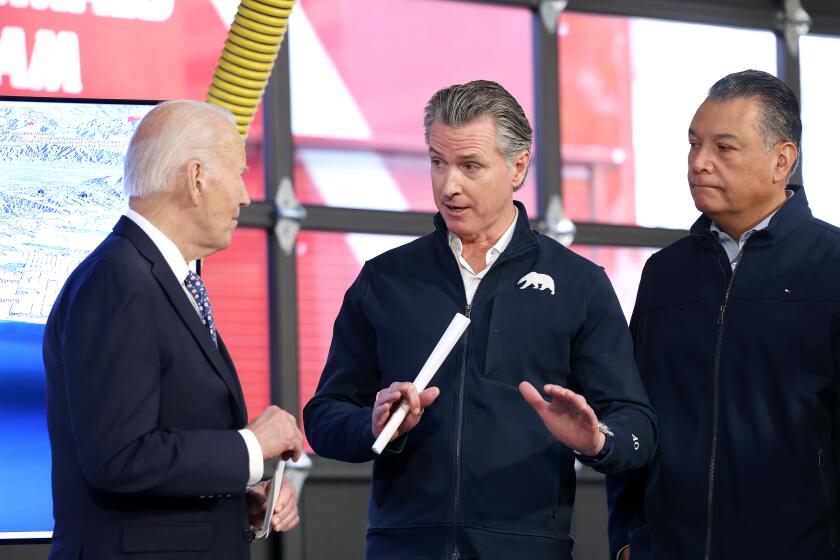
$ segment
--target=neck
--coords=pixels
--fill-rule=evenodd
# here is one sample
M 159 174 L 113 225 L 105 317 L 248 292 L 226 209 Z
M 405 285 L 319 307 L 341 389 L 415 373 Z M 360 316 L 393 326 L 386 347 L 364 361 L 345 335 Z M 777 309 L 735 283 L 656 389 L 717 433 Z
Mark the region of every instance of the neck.
M 508 210 L 497 220 L 493 226 L 485 232 L 471 236 L 459 237 L 462 244 L 462 256 L 470 265 L 476 273 L 482 271 L 486 266 L 486 254 L 501 238 L 511 225 L 516 216 L 516 208 L 512 203 Z
M 198 248 L 188 241 L 189 237 L 188 233 L 189 225 L 173 211 L 175 207 L 174 202 L 167 200 L 164 195 L 142 198 L 130 198 L 129 207 L 147 220 L 176 245 L 186 263 L 202 258 Z

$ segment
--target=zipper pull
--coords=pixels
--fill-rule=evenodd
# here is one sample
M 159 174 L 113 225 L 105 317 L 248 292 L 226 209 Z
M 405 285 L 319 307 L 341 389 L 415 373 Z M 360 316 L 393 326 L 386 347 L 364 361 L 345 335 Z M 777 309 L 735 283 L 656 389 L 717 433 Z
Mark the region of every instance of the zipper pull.
M 818 448 L 817 452 L 818 462 L 818 467 L 822 469 L 825 465 L 824 466 L 823 454 L 823 450 L 822 448 Z
M 722 304 L 720 307 L 718 319 L 717 324 L 720 325 L 723 323 L 724 316 L 725 312 L 725 304 Z
M 468 318 L 470 318 L 471 311 L 472 305 L 468 303 L 465 309 L 465 316 Z

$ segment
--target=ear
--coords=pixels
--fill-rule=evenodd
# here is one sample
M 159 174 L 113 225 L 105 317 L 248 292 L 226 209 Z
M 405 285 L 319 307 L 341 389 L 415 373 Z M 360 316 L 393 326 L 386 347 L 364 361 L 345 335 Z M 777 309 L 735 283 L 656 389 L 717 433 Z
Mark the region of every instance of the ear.
M 795 144 L 791 142 L 784 142 L 776 147 L 776 154 L 773 181 L 776 183 L 786 183 L 791 172 L 797 160 L 799 154 Z
M 513 189 L 515 191 L 522 186 L 530 164 L 531 159 L 531 155 L 529 151 L 523 151 L 516 156 L 512 162 L 510 167 L 513 175 L 511 177 Z
M 201 160 L 193 159 L 187 162 L 185 170 L 186 178 L 186 182 L 185 186 L 187 191 L 187 195 L 194 206 L 199 206 L 206 193 L 207 182 L 206 179 L 207 174 L 206 167 Z

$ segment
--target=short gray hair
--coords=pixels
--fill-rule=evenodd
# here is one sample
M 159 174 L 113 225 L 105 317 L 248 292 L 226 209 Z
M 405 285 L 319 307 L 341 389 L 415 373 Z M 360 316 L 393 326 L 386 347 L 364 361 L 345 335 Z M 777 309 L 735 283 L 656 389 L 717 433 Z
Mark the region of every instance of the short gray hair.
M 221 117 L 235 126 L 235 119 L 229 111 L 213 104 L 191 100 L 175 100 L 159 104 L 143 118 L 130 140 L 124 163 L 123 189 L 127 196 L 141 198 L 169 190 L 173 173 L 194 157 L 209 162 L 215 158 L 220 142 L 218 127 L 213 126 Z
M 464 126 L 481 117 L 490 116 L 496 124 L 498 148 L 509 164 L 522 152 L 531 150 L 533 133 L 532 128 L 521 106 L 509 92 L 496 82 L 485 80 L 476 80 L 463 84 L 456 84 L 440 90 L 433 95 L 425 107 L 424 118 L 425 141 L 428 146 L 431 126 L 436 122 L 452 127 Z
M 725 76 L 710 88 L 707 99 L 715 102 L 741 98 L 751 98 L 756 100 L 760 107 L 760 115 L 755 125 L 764 142 L 765 151 L 769 152 L 773 147 L 782 142 L 790 142 L 796 145 L 797 151 L 801 154 L 801 143 L 802 127 L 799 102 L 793 91 L 780 79 L 766 72 L 755 70 L 746 70 Z M 791 174 L 795 171 L 799 157 L 791 169 Z

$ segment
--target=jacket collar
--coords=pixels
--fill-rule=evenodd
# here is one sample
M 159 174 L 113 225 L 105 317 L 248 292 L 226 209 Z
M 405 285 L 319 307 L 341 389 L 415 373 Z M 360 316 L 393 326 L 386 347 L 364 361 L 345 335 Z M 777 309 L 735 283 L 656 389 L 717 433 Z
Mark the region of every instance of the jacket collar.
M 789 198 L 775 214 L 766 228 L 756 233 L 751 237 L 750 245 L 754 247 L 769 245 L 780 240 L 797 229 L 805 222 L 811 219 L 812 215 L 803 186 L 799 185 L 788 185 L 786 189 L 794 191 L 794 195 Z M 708 235 L 712 221 L 703 213 L 690 228 L 691 234 L 702 235 Z
M 240 384 L 233 371 L 224 358 L 225 347 L 219 336 L 219 349 L 214 346 L 208 330 L 204 325 L 193 307 L 187 299 L 187 295 L 161 253 L 145 232 L 130 219 L 122 216 L 113 229 L 114 233 L 127 239 L 133 244 L 140 254 L 152 264 L 152 273 L 203 352 L 234 397 L 241 419 L 248 419 Z
M 537 244 L 537 234 L 531 227 L 530 222 L 525 207 L 521 202 L 514 200 L 513 203 L 518 209 L 518 214 L 512 239 L 500 258 L 516 253 L 529 247 Z M 433 217 L 437 235 L 443 240 L 444 244 L 448 247 L 448 230 L 440 212 Z

